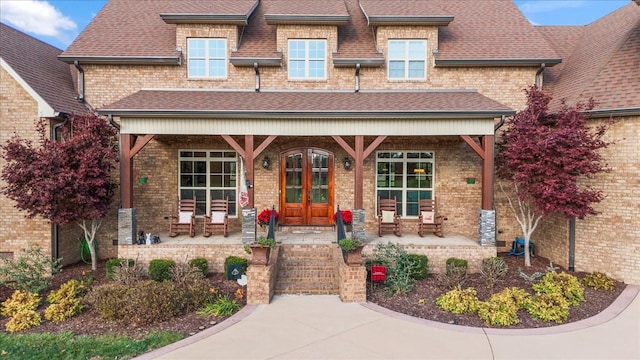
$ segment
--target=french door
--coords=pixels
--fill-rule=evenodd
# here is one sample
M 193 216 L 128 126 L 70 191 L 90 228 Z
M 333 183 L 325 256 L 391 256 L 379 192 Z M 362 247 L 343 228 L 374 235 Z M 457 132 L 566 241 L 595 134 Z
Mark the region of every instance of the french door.
M 281 216 L 280 223 L 286 225 L 331 225 L 334 205 L 334 157 L 332 153 L 317 148 L 298 148 L 282 153 L 280 161 L 281 166 L 280 173 L 281 182 L 280 187 Z

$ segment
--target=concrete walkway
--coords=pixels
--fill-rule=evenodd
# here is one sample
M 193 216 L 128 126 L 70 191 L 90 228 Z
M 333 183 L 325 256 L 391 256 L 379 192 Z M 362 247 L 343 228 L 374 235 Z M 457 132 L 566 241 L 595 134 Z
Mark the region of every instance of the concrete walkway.
M 464 327 L 419 319 L 389 311 L 370 303 L 364 304 L 342 303 L 337 296 L 276 296 L 270 305 L 248 306 L 224 322 L 188 338 L 137 358 L 142 359 L 610 359 L 640 359 L 640 287 L 630 285 L 612 305 L 600 314 L 582 321 L 547 328 L 514 330 Z

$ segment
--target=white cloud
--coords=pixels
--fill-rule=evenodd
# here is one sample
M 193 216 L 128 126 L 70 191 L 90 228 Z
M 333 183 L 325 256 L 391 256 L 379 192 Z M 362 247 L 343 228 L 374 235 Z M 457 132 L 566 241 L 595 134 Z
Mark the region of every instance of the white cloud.
M 588 6 L 588 1 L 582 0 L 537 0 L 535 1 L 529 1 L 522 4 L 520 8 L 523 13 L 527 15 L 538 13 L 553 12 L 564 9 L 580 8 Z
M 77 24 L 70 18 L 46 1 L 30 0 L 0 0 L 0 19 L 4 22 L 9 24 L 25 32 L 37 35 L 47 36 L 56 38 L 60 41 L 67 44 L 74 38 L 77 33 Z

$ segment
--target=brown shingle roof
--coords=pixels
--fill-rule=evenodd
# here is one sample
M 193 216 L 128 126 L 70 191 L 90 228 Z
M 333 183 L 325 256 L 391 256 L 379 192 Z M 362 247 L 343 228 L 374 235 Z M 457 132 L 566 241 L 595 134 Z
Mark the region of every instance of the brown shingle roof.
M 365 14 L 370 25 L 395 24 L 424 24 L 447 25 L 453 18 L 453 14 L 445 12 L 437 2 L 426 0 L 415 0 L 411 1 L 401 0 L 360 0 L 360 4 L 362 9 Z
M 518 10 L 511 0 L 491 0 L 473 1 L 472 6 L 465 0 L 419 0 L 413 1 L 385 0 L 361 0 L 368 8 L 379 9 L 379 15 L 398 11 L 404 14 L 440 15 L 453 16 L 454 20 L 447 26 L 440 26 L 439 51 L 437 58 L 440 66 L 451 60 L 493 60 L 512 61 L 530 60 L 551 62 L 558 57 L 548 44 Z M 175 48 L 175 25 L 165 23 L 159 16 L 164 13 L 215 12 L 228 13 L 235 2 L 231 0 L 111 0 L 63 54 L 62 58 L 71 61 L 75 58 L 96 57 L 125 57 L 177 59 Z M 329 1 L 307 0 L 296 1 L 272 0 L 262 0 L 250 17 L 237 51 L 231 58 L 281 58 L 276 47 L 276 26 L 266 24 L 265 16 L 271 6 L 279 7 L 294 15 L 308 13 L 345 15 L 344 7 L 349 16 L 349 23 L 339 26 L 339 47 L 335 59 L 362 59 L 383 58 L 376 51 L 371 28 L 367 26 L 366 20 L 357 0 L 333 0 Z M 242 0 L 242 5 L 252 0 Z
M 246 117 L 263 117 L 267 116 L 286 117 L 312 117 L 319 118 L 338 115 L 347 117 L 373 116 L 378 117 L 387 115 L 391 117 L 400 114 L 406 116 L 432 117 L 437 116 L 472 116 L 495 117 L 512 114 L 513 110 L 474 91 L 357 92 L 315 92 L 305 91 L 291 92 L 217 91 L 181 91 L 161 90 L 142 90 L 98 110 L 104 114 L 122 115 L 143 114 L 161 116 L 231 116 L 241 114 Z
M 265 19 L 269 24 L 288 23 L 304 24 L 307 23 L 335 23 L 333 24 L 343 23 L 348 20 L 349 15 L 345 5 L 344 0 L 326 0 L 322 1 L 322 6 L 318 6 L 318 2 L 314 0 L 298 0 L 294 1 L 288 0 L 271 0 L 266 3 Z
M 72 69 L 69 65 L 58 60 L 57 56 L 63 51 L 19 31 L 7 25 L 0 23 L 0 57 L 53 109 L 58 112 L 73 113 L 82 113 L 88 110 L 74 98 L 77 96 L 72 75 Z
M 455 16 L 453 21 L 447 27 L 440 27 L 439 36 L 439 53 L 436 58 L 436 63 L 448 60 L 462 59 L 477 60 L 488 60 L 492 59 L 509 60 L 525 60 L 530 59 L 543 60 L 549 64 L 554 63 L 548 60 L 559 60 L 558 56 L 545 40 L 528 21 L 511 0 L 454 1 L 446 0 L 433 0 L 434 5 L 438 5 L 446 12 Z
M 587 101 L 591 96 L 597 101 L 596 110 L 613 109 L 640 108 L 640 8 L 632 2 L 616 11 L 584 27 L 581 37 L 577 40 L 573 37 L 574 45 L 569 48 L 570 42 L 556 40 L 563 35 L 554 32 L 554 28 L 540 28 L 541 32 L 555 47 L 568 47 L 571 51 L 560 73 L 544 80 L 554 97 L 551 106 L 558 107 L 561 99 L 565 98 L 568 104 L 573 104 L 578 101 Z

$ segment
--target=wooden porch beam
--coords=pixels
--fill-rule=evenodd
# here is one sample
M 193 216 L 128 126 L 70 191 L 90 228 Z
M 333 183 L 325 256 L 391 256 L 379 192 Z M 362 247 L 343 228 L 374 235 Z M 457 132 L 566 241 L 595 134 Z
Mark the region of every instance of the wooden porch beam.
M 221 135 L 222 138 L 242 157 L 246 160 L 245 155 L 245 150 L 229 135 Z
M 134 138 L 135 145 L 133 143 L 130 152 L 131 157 L 134 157 L 142 148 L 148 144 L 150 140 L 154 137 L 154 134 L 147 134 L 140 137 L 139 137 Z
M 120 180 L 121 208 L 133 208 L 133 160 L 132 147 L 135 142 L 133 134 L 120 134 Z
M 493 167 L 494 159 L 494 135 L 486 135 L 482 137 L 482 147 L 484 150 L 484 154 L 482 168 L 482 210 L 491 210 L 493 207 L 493 199 L 494 191 L 493 187 L 494 181 L 494 165 Z
M 353 148 L 348 144 L 346 142 L 341 136 L 337 136 L 333 135 L 332 137 L 347 153 L 347 154 L 353 158 L 355 158 L 355 152 Z
M 485 158 L 485 150 L 479 145 L 468 135 L 460 135 L 463 140 L 484 160 Z
M 245 147 L 243 152 L 245 161 L 246 171 L 246 179 L 250 181 L 253 186 L 255 184 L 254 173 L 254 161 L 255 157 L 254 154 L 254 135 L 245 135 Z M 248 190 L 249 201 L 248 208 L 254 208 L 254 188 L 252 185 Z
M 388 136 L 378 136 L 364 151 L 363 156 L 363 160 L 369 156 L 387 137 Z
M 254 151 L 254 158 L 259 156 L 277 137 L 276 135 L 269 135 Z
M 363 177 L 364 169 L 363 163 L 364 159 L 364 136 L 360 135 L 355 136 L 354 159 L 354 177 L 355 175 L 354 184 L 354 209 L 363 209 L 363 193 L 364 175 Z

